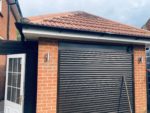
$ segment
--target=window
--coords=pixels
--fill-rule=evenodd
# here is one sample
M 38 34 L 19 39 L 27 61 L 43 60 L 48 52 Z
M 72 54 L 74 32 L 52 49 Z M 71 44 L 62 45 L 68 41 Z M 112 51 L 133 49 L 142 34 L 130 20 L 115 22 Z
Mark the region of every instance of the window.
M 2 0 L 0 0 L 0 14 L 2 11 Z
M 8 75 L 7 90 L 7 100 L 15 103 L 20 104 L 20 96 L 21 84 L 20 80 L 21 82 L 21 71 L 22 73 L 21 68 L 21 58 L 10 58 L 9 61 Z

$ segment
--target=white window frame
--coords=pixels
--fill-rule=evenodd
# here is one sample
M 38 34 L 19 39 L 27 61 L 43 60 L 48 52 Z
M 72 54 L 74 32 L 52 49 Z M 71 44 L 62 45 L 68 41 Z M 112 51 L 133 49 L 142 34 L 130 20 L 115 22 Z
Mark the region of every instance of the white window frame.
M 0 34 L 0 40 L 4 40 L 4 39 Z
M 0 0 L 0 13 L 2 13 L 2 0 Z

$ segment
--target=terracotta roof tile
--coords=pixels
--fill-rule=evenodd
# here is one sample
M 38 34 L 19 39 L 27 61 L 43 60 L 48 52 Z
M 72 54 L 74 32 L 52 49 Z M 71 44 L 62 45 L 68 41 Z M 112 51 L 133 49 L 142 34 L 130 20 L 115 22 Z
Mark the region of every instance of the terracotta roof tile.
M 95 32 L 99 32 L 123 35 L 134 36 L 146 37 L 150 37 L 150 31 L 145 30 L 137 28 L 117 22 L 100 17 L 84 12 L 77 11 L 79 12 L 72 12 L 57 14 L 52 14 L 39 16 L 31 17 L 28 18 L 32 24 L 34 24 L 46 26 L 53 27 L 64 28 L 76 30 L 87 31 Z

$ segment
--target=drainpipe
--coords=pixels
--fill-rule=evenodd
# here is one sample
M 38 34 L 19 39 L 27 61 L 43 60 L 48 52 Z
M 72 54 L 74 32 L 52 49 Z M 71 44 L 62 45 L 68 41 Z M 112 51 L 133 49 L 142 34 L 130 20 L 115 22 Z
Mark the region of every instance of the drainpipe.
M 9 36 L 10 26 L 10 7 L 11 5 L 15 5 L 17 1 L 15 0 L 15 2 L 14 3 L 10 3 L 9 0 L 7 0 L 8 6 L 7 19 L 7 40 L 9 40 Z

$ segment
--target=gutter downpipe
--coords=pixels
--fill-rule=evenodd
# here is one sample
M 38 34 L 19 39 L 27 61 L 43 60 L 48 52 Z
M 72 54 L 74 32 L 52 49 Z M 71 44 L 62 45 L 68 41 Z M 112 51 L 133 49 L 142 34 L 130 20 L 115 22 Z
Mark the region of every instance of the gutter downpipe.
M 15 0 L 15 2 L 13 3 L 9 3 L 9 0 L 7 0 L 8 6 L 7 19 L 7 40 L 9 40 L 10 36 L 9 38 L 10 26 L 10 7 L 11 5 L 15 5 L 17 1 Z

